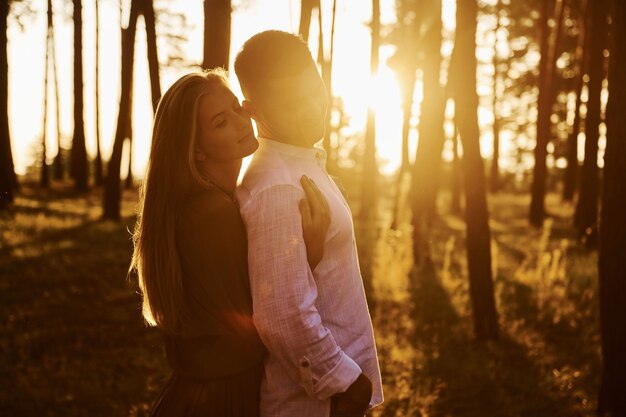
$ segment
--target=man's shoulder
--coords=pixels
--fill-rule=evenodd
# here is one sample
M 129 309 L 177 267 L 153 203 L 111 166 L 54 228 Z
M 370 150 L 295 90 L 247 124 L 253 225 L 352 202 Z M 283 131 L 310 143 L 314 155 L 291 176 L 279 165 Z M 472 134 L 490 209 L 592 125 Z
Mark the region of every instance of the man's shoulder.
M 258 158 L 254 157 L 244 176 L 238 192 L 239 195 L 251 198 L 273 187 L 284 185 L 291 185 L 300 188 L 298 176 L 293 168 L 280 158 Z

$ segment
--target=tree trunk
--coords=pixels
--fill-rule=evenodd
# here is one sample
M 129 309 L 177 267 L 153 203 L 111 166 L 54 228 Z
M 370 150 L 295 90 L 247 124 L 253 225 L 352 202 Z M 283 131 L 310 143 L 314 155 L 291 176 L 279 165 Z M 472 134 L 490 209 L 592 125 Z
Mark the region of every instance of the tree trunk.
M 129 134 L 127 134 L 128 152 L 129 157 L 128 158 L 128 166 L 127 175 L 125 180 L 124 185 L 126 189 L 132 189 L 134 181 L 133 176 L 132 169 L 133 147 L 133 143 L 132 130 L 129 130 Z M 129 127 L 131 123 L 129 120 Z
M 436 211 L 436 201 L 441 165 L 441 157 L 444 141 L 444 134 L 443 127 L 445 108 L 445 100 L 444 89 L 440 86 L 442 30 L 442 23 L 441 18 L 442 0 L 430 0 L 422 3 L 423 21 L 429 25 L 421 39 L 424 46 L 423 77 L 423 99 L 421 105 L 421 113 L 419 127 L 419 140 L 416 152 L 411 185 L 413 237 L 414 259 L 418 262 L 429 259 L 429 251 L 428 246 L 431 223 Z
M 155 114 L 161 94 L 159 67 L 156 38 L 155 17 L 154 9 L 152 0 L 143 0 L 143 7 L 142 12 L 145 22 L 147 46 L 147 55 L 149 67 L 153 113 Z M 228 27 L 227 31 L 228 35 L 226 41 L 226 63 L 223 67 L 228 69 L 228 59 L 230 40 L 230 1 L 227 2 L 228 18 Z
M 318 0 L 301 0 L 301 9 L 299 27 L 299 33 L 303 40 L 308 43 L 309 34 L 312 15 L 312 11 L 314 7 L 318 2 Z
M 62 180 L 64 176 L 63 161 L 63 151 L 61 141 L 61 128 L 60 105 L 60 99 L 58 79 L 58 74 L 56 60 L 56 43 L 54 33 L 54 25 L 53 10 L 51 6 L 51 0 L 49 3 L 49 8 L 51 16 L 50 21 L 50 38 L 51 36 L 50 45 L 50 52 L 52 61 L 53 81 L 55 93 L 56 126 L 57 142 L 57 152 L 54 158 L 53 165 L 54 178 L 58 180 Z
M 577 40 L 576 57 L 575 57 L 577 64 L 576 85 L 575 89 L 576 93 L 575 114 L 571 132 L 568 139 L 567 152 L 567 164 L 564 177 L 563 200 L 568 201 L 572 201 L 577 187 L 579 166 L 578 161 L 578 136 L 580 132 L 581 113 L 580 110 L 582 102 L 582 90 L 584 83 L 584 75 L 588 72 L 589 64 L 588 41 L 589 37 L 588 22 L 588 0 L 582 0 L 578 18 L 579 36 Z
M 47 5 L 47 28 L 45 45 L 44 74 L 44 96 L 43 111 L 42 134 L 42 152 L 40 178 L 40 186 L 43 188 L 49 188 L 50 184 L 49 174 L 46 160 L 47 148 L 46 144 L 47 134 L 47 129 L 48 97 L 49 62 L 51 34 L 52 18 L 52 5 L 51 0 L 48 0 Z
M 2 26 L 0 28 L 0 210 L 7 210 L 13 202 L 14 194 L 17 184 L 14 170 L 11 146 L 8 115 L 8 63 L 7 48 L 8 44 L 7 33 L 9 6 L 7 0 L 0 2 L 0 22 Z
M 120 217 L 120 200 L 121 196 L 120 181 L 120 171 L 121 159 L 124 141 L 126 137 L 130 111 L 130 97 L 132 85 L 132 79 L 134 63 L 134 49 L 137 19 L 140 12 L 140 0 L 132 0 L 128 26 L 122 30 L 121 91 L 119 110 L 116 132 L 111 156 L 108 165 L 107 173 L 103 198 L 103 217 L 106 219 L 118 220 Z
M 609 70 L 609 94 L 607 110 L 607 135 L 604 171 L 604 181 L 600 229 L 599 270 L 599 294 L 603 366 L 603 371 L 598 406 L 600 413 L 610 413 L 614 417 L 626 417 L 626 321 L 626 258 L 623 251 L 626 246 L 626 211 L 623 206 L 626 199 L 626 183 L 623 178 L 626 165 L 626 119 L 623 112 L 626 107 L 626 84 L 624 78 L 626 71 L 626 4 L 621 0 L 614 0 L 612 8 L 612 43 Z
M 96 140 L 96 148 L 95 171 L 95 182 L 97 186 L 101 186 L 103 182 L 103 168 L 101 152 L 100 121 L 100 113 L 99 90 L 100 83 L 99 82 L 99 13 L 98 0 L 94 0 L 95 8 L 95 88 L 95 118 Z
M 85 192 L 88 188 L 88 168 L 85 139 L 84 121 L 83 114 L 83 95 L 82 40 L 82 0 L 73 0 L 74 40 L 74 135 L 72 143 L 71 158 L 71 174 L 75 181 L 75 189 L 80 192 Z
M 499 77 L 498 40 L 498 33 L 501 27 L 500 20 L 500 15 L 501 5 L 499 0 L 496 0 L 495 10 L 496 18 L 496 26 L 494 32 L 494 50 L 493 65 L 494 69 L 493 88 L 493 101 L 492 105 L 493 111 L 493 154 L 491 166 L 490 185 L 491 192 L 497 192 L 500 187 L 499 164 L 500 136 L 500 122 L 498 112 L 499 90 Z
M 375 111 L 372 103 L 370 103 L 368 109 L 366 125 L 362 183 L 360 217 L 364 220 L 372 217 L 376 213 L 377 189 L 377 176 L 375 130 Z M 373 79 L 377 73 L 379 64 L 380 28 L 380 0 L 372 0 L 371 45 L 370 72 Z
M 402 131 L 402 142 L 401 147 L 402 157 L 400 170 L 403 173 L 410 171 L 411 165 L 409 158 L 409 140 L 411 125 L 410 127 L 410 122 L 412 114 L 413 101 L 416 79 L 416 68 L 411 65 L 406 71 L 401 81 L 402 85 L 402 110 L 403 114 Z
M 204 0 L 204 44 L 203 69 L 209 69 L 217 67 L 229 68 L 231 25 L 231 0 Z M 152 1 L 149 1 L 150 7 L 152 10 Z
M 461 199 L 461 186 L 462 182 L 461 171 L 461 162 L 459 152 L 459 139 L 458 130 L 455 126 L 453 139 L 453 157 L 451 173 L 451 198 L 450 209 L 452 213 L 459 214 L 462 212 Z
M 334 100 L 332 84 L 332 73 L 334 54 L 334 46 L 335 28 L 336 16 L 337 0 L 333 0 L 330 42 L 330 51 L 328 59 L 324 59 L 322 63 L 322 77 L 326 87 L 330 104 L 326 115 L 325 126 L 325 131 L 323 141 L 323 146 L 327 153 L 327 168 L 333 173 L 336 165 L 331 140 L 332 127 L 331 124 L 331 116 L 334 109 L 335 100 Z M 320 30 L 320 45 L 323 45 L 322 34 L 322 30 Z M 319 10 L 320 22 L 320 29 L 322 25 L 321 14 L 321 9 Z
M 585 121 L 585 155 L 581 173 L 580 191 L 575 216 L 575 222 L 579 237 L 587 236 L 588 245 L 595 246 L 597 229 L 598 201 L 599 196 L 598 185 L 599 181 L 597 160 L 598 154 L 599 127 L 601 120 L 601 99 L 602 83 L 605 77 L 604 68 L 604 50 L 607 45 L 607 8 L 604 0 L 596 0 L 591 5 L 590 55 L 589 81 L 588 86 L 589 96 L 587 106 L 587 113 Z
M 539 83 L 538 110 L 536 137 L 536 143 L 534 151 L 535 165 L 534 163 L 529 219 L 531 224 L 536 227 L 542 227 L 545 214 L 545 203 L 547 168 L 546 164 L 547 146 L 551 137 L 551 123 L 550 118 L 554 101 L 555 88 L 553 88 L 556 50 L 558 46 L 558 41 L 563 15 L 563 0 L 556 0 L 553 10 L 550 1 L 544 1 L 540 25 L 542 29 L 541 40 L 541 53 Z M 557 19 L 557 26 L 553 33 L 548 24 L 550 14 Z
M 481 340 L 493 339 L 498 337 L 498 319 L 495 305 L 491 266 L 490 231 L 488 220 L 488 213 L 486 197 L 486 184 L 483 161 L 480 152 L 478 118 L 478 98 L 476 88 L 476 72 L 477 62 L 475 53 L 476 47 L 475 41 L 478 7 L 476 1 L 467 1 L 457 3 L 457 22 L 455 42 L 455 52 L 461 65 L 456 71 L 463 71 L 464 82 L 455 82 L 453 91 L 455 102 L 455 116 L 463 146 L 463 164 L 466 204 L 465 216 L 467 229 L 466 238 L 470 291 L 473 312 L 475 336 Z

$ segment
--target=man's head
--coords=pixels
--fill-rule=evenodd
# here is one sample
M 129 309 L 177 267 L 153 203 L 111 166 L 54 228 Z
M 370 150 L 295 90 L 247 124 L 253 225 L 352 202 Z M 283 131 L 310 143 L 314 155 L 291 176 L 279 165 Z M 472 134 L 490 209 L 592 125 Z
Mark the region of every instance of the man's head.
M 245 98 L 243 106 L 256 121 L 260 136 L 266 136 L 279 141 L 301 146 L 312 146 L 324 136 L 325 118 L 328 102 L 325 86 L 319 74 L 315 63 L 307 46 L 300 37 L 286 32 L 272 30 L 259 33 L 245 42 L 235 61 L 235 70 Z

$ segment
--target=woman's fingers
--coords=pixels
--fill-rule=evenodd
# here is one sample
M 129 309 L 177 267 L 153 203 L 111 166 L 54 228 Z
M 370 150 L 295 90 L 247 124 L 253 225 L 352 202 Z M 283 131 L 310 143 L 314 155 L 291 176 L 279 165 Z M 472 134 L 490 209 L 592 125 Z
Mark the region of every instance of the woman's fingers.
M 312 189 L 316 195 L 321 209 L 325 216 L 329 217 L 330 215 L 330 209 L 327 200 L 320 190 L 319 189 L 313 180 L 307 177 L 307 179 L 310 183 Z
M 310 225 L 312 221 L 311 217 L 311 212 L 310 205 L 307 199 L 301 199 L 299 205 L 300 210 L 302 217 L 303 224 L 306 226 Z
M 314 188 L 314 189 L 318 195 L 320 200 L 327 215 L 330 216 L 330 210 L 327 199 L 326 198 L 321 192 L 313 180 L 310 180 Z
M 315 192 L 314 187 L 310 180 L 307 176 L 302 176 L 300 181 L 302 185 L 305 192 L 311 214 L 314 216 L 323 209 L 322 204 L 319 200 L 319 195 Z

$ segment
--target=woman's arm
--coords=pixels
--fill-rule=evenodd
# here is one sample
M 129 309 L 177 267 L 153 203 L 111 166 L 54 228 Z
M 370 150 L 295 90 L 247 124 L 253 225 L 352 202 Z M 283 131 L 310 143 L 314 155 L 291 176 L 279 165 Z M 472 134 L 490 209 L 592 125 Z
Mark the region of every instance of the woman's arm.
M 302 215 L 302 223 L 303 235 L 306 247 L 307 259 L 312 272 L 323 258 L 326 236 L 330 223 L 330 210 L 326 199 L 312 180 L 303 175 L 300 181 L 307 197 L 300 201 L 300 211 Z

